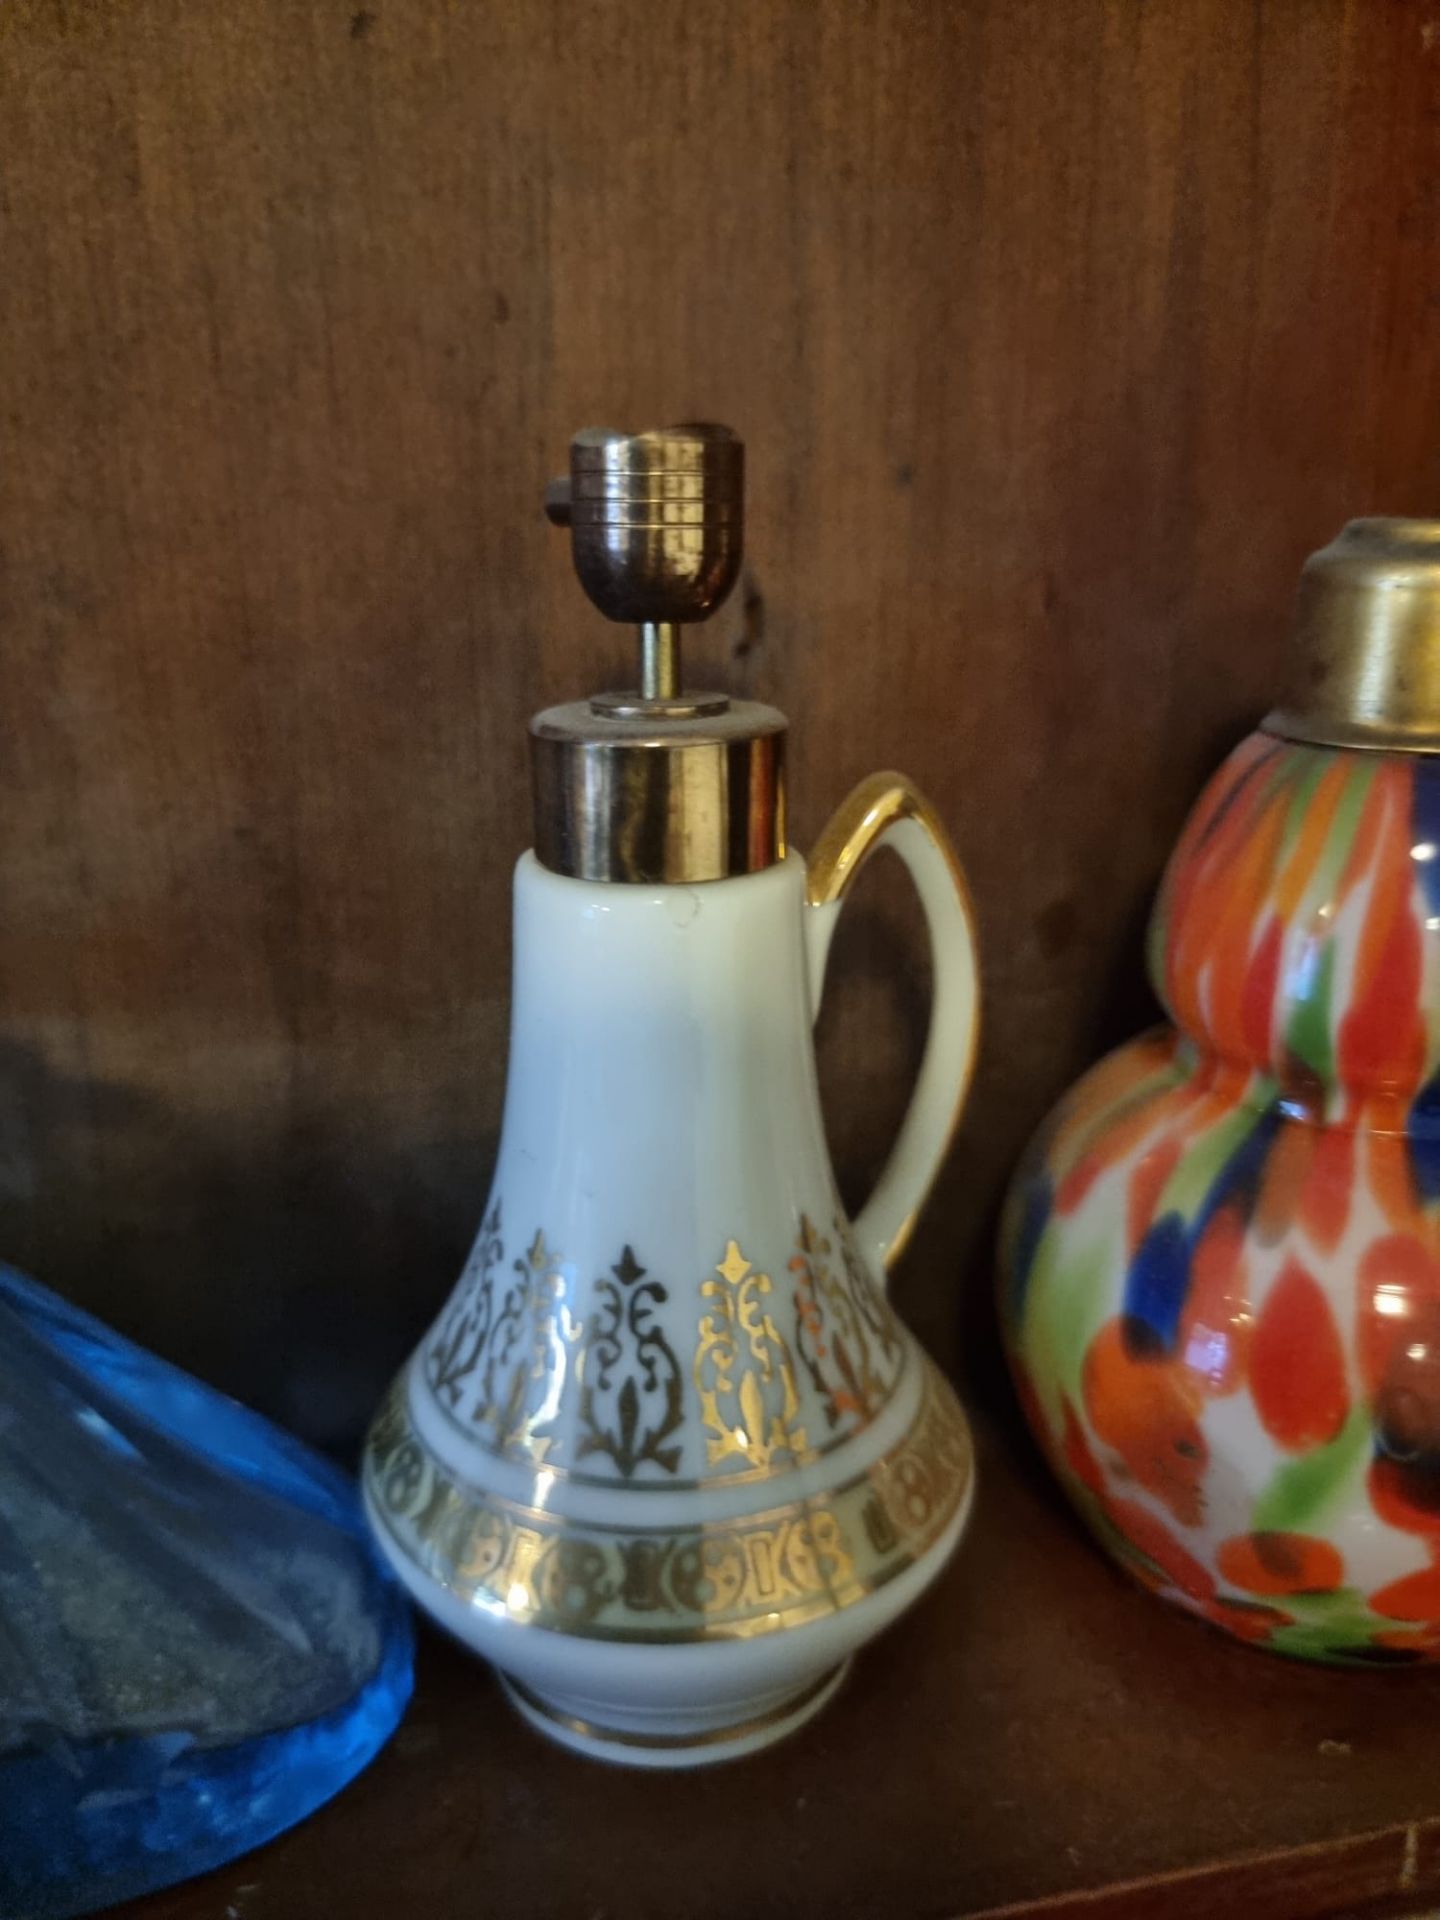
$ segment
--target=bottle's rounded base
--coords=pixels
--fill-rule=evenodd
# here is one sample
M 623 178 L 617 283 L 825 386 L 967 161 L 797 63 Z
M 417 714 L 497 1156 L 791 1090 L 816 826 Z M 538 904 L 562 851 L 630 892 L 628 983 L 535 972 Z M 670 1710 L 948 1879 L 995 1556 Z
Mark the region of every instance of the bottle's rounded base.
M 529 1723 L 551 1739 L 588 1756 L 628 1766 L 673 1769 L 707 1766 L 757 1752 L 800 1728 L 823 1709 L 843 1683 L 851 1664 L 849 1658 L 815 1677 L 728 1722 L 714 1723 L 683 1711 L 622 1716 L 609 1711 L 598 1719 L 593 1703 L 541 1692 L 502 1672 L 498 1676 L 510 1700 Z

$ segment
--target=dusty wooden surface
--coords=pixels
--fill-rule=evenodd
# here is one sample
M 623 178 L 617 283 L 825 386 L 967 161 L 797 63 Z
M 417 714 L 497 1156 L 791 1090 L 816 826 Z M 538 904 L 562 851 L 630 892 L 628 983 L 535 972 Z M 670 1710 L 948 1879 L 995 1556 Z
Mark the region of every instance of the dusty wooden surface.
M 1262 1654 L 1162 1607 L 1098 1557 L 1027 1452 L 982 1443 L 980 1492 L 971 1535 L 933 1595 L 859 1661 L 838 1699 L 808 1729 L 756 1759 L 687 1775 L 654 1775 L 600 1766 L 548 1745 L 513 1715 L 487 1669 L 437 1639 L 423 1645 L 417 1699 L 393 1744 L 348 1792 L 290 1835 L 204 1880 L 117 1912 L 117 1920 L 306 1920 L 318 1915 L 425 1916 L 427 1920 L 886 1920 L 993 1920 L 997 1909 L 1055 1920 L 1294 1920 L 1440 1908 L 1440 1675 L 1327 1673 Z
M 0 35 L 0 1248 L 137 1334 L 324 1440 L 343 1444 L 451 1278 L 478 1214 L 498 1124 L 505 1052 L 509 867 L 528 837 L 523 725 L 534 707 L 611 679 L 626 650 L 583 603 L 537 503 L 577 424 L 719 416 L 749 437 L 752 529 L 745 589 L 694 652 L 713 675 L 793 715 L 794 819 L 803 845 L 855 777 L 899 763 L 935 794 L 964 850 L 983 918 L 990 1000 L 981 1082 L 900 1302 L 934 1349 L 982 1382 L 993 1366 L 985 1250 L 1001 1183 L 1025 1135 L 1078 1067 L 1145 1017 L 1139 930 L 1164 854 L 1207 769 L 1268 703 L 1299 559 L 1358 511 L 1439 508 L 1440 8 L 1397 0 L 1092 5 L 633 0 L 233 0 L 5 0 Z M 844 934 L 822 1040 L 837 1160 L 860 1191 L 892 1132 L 923 1019 L 924 972 L 902 887 L 876 881 Z

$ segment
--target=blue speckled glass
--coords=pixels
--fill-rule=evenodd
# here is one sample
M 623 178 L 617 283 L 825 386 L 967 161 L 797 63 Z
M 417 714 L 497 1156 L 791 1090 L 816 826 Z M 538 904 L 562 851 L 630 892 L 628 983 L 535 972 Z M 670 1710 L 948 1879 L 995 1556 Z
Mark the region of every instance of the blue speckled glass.
M 0 1266 L 0 1916 L 73 1916 L 215 1867 L 301 1820 L 363 1769 L 395 1727 L 411 1691 L 412 1643 L 408 1606 L 371 1551 L 348 1479 L 259 1417 L 136 1347 L 14 1271 Z

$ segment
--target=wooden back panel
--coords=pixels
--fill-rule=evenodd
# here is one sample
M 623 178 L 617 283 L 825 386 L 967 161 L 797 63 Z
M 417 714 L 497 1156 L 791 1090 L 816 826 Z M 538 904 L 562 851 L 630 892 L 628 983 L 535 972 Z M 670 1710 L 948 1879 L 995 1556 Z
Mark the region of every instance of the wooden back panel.
M 524 725 L 532 709 L 612 679 L 627 645 L 585 606 L 538 500 L 576 425 L 721 418 L 749 440 L 751 533 L 743 590 L 691 652 L 711 674 L 792 714 L 795 836 L 803 846 L 853 779 L 894 763 L 925 785 L 954 825 L 983 915 L 989 992 L 984 1060 L 969 1122 L 896 1292 L 939 1356 L 990 1375 L 989 1238 L 1001 1185 L 1026 1134 L 1085 1061 L 1148 1017 L 1139 936 L 1162 861 L 1203 776 L 1268 703 L 1300 559 L 1356 512 L 1437 509 L 1439 39 L 1425 7 L 1393 4 L 858 4 L 392 0 L 121 0 L 104 8 L 9 0 L 0 31 L 0 1247 L 86 1304 L 319 1437 L 343 1442 L 452 1279 L 479 1213 L 501 1113 L 508 987 L 508 870 L 529 834 Z M 858 1196 L 891 1136 L 924 1024 L 917 918 L 890 876 L 867 884 L 840 945 L 821 1046 L 838 1165 Z

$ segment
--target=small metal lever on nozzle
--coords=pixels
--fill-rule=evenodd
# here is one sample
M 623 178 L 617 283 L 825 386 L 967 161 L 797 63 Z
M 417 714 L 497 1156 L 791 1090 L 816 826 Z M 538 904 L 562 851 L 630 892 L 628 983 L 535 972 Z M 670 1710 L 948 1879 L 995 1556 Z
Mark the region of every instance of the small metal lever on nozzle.
M 553 480 L 545 490 L 545 512 L 553 524 L 570 527 L 575 568 L 590 599 L 609 618 L 639 625 L 640 701 L 657 707 L 690 709 L 681 696 L 680 625 L 704 620 L 722 603 L 738 576 L 743 544 L 743 442 L 729 428 L 703 422 L 631 435 L 602 429 L 583 430 L 572 440 L 570 475 Z M 607 695 L 606 710 L 620 711 Z
M 547 519 L 555 526 L 567 528 L 571 525 L 571 481 L 569 475 L 559 475 L 546 484 L 544 496 L 544 509 Z

